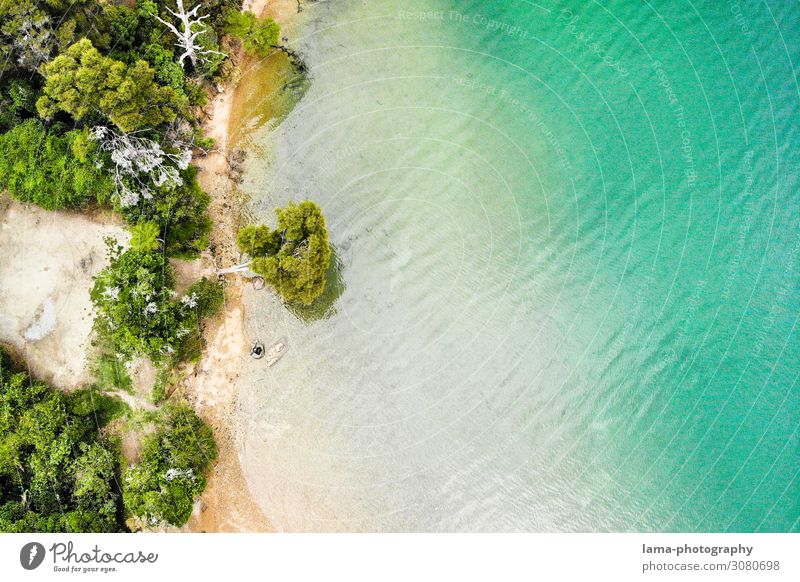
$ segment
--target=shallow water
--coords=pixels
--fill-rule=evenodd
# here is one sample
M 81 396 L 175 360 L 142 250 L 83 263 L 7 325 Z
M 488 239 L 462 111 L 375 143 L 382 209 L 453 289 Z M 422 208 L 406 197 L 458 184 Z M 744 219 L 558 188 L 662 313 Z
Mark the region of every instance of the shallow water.
M 800 527 L 800 424 L 798 319 L 800 197 L 797 184 L 799 90 L 792 72 L 800 46 L 800 9 L 796 3 L 586 2 L 352 0 L 309 4 L 293 43 L 307 59 L 313 82 L 282 125 L 250 123 L 241 133 L 250 152 L 244 186 L 259 220 L 270 220 L 274 206 L 305 196 L 322 204 L 340 263 L 338 298 L 320 318 L 297 317 L 267 292 L 248 292 L 248 332 L 266 343 L 287 336 L 290 351 L 273 369 L 253 364 L 242 379 L 240 426 L 242 460 L 258 501 L 278 528 L 292 530 L 526 531 L 797 531 Z

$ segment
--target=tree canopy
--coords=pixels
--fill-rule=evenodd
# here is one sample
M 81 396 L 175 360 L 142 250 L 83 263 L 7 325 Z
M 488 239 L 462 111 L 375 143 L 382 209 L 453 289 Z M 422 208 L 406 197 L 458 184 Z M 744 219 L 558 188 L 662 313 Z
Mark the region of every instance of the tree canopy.
M 5 354 L 0 349 L 0 532 L 113 532 L 121 530 L 119 489 L 116 481 L 117 465 L 115 454 L 99 436 L 96 417 L 100 401 L 90 393 L 83 391 L 68 395 L 51 389 L 41 382 L 31 379 L 26 373 L 13 371 Z
M 101 114 L 126 133 L 145 127 L 154 127 L 173 120 L 188 104 L 185 97 L 168 86 L 159 86 L 155 80 L 155 72 L 146 61 L 138 60 L 129 65 L 102 55 L 92 44 L 89 39 L 82 39 L 69 47 L 66 51 L 44 65 L 41 70 L 45 78 L 43 93 L 37 103 L 37 109 L 42 117 L 50 117 L 59 111 L 67 111 L 75 120 L 80 120 L 96 112 Z
M 192 285 L 180 299 L 174 299 L 174 281 L 171 268 L 163 253 L 146 244 L 142 245 L 137 240 L 137 247 L 123 252 L 117 245 L 110 248 L 110 265 L 97 276 L 91 295 L 96 311 L 95 324 L 100 334 L 111 342 L 118 356 L 125 359 L 145 355 L 156 362 L 181 360 L 198 355 L 196 349 L 187 350 L 187 342 L 193 345 L 200 341 L 199 322 L 203 317 L 214 314 L 221 306 L 222 290 L 220 285 L 203 279 Z M 137 236 L 145 240 L 153 234 L 151 227 L 142 226 Z
M 178 526 L 183 525 L 190 517 L 195 497 L 204 491 L 206 480 L 205 474 L 217 456 L 217 450 L 211 429 L 198 418 L 190 408 L 183 406 L 169 408 L 164 422 L 159 430 L 145 439 L 140 462 L 126 470 L 123 477 L 125 507 L 133 514 L 143 519 L 148 526 L 163 522 Z
M 98 167 L 97 149 L 94 143 L 90 141 L 86 129 L 65 131 L 58 126 L 47 129 L 38 119 L 30 119 L 17 125 L 0 137 L 0 189 L 6 189 L 16 198 L 25 202 L 32 202 L 47 209 L 83 206 L 93 202 L 108 203 L 114 191 L 113 182 L 108 174 Z
M 225 31 L 235 38 L 239 39 L 247 52 L 266 57 L 272 48 L 276 46 L 280 39 L 280 27 L 274 20 L 267 18 L 261 20 L 251 11 L 241 12 L 231 11 L 229 15 L 225 27 Z
M 289 303 L 309 305 L 323 293 L 325 286 L 325 276 L 330 264 L 331 253 L 325 220 L 319 205 L 310 201 L 304 201 L 298 204 L 290 204 L 286 207 L 277 209 L 277 229 L 262 225 L 251 225 L 244 228 L 238 234 L 239 249 L 252 258 L 251 269 L 263 277 Z

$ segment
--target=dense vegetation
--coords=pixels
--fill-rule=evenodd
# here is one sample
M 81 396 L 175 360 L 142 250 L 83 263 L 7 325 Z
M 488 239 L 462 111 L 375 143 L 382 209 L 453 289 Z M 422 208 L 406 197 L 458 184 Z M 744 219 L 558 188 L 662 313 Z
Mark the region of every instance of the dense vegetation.
M 0 532 L 117 532 L 126 530 L 126 512 L 147 526 L 164 522 L 178 527 L 190 517 L 194 500 L 205 488 L 205 475 L 217 456 L 212 431 L 186 405 L 169 405 L 148 419 L 158 428 L 144 440 L 140 461 L 122 470 L 122 458 L 113 439 L 103 429 L 112 419 L 119 418 L 126 407 L 119 401 L 90 388 L 67 394 L 57 391 L 13 368 L 8 356 L 0 348 Z
M 309 305 L 324 292 L 326 280 L 326 273 L 330 265 L 331 253 L 325 220 L 319 205 L 310 201 L 304 201 L 298 204 L 290 204 L 286 207 L 277 209 L 277 229 L 262 225 L 251 225 L 244 228 L 238 234 L 239 249 L 251 257 L 251 269 L 262 276 L 289 303 Z
M 108 411 L 108 402 L 87 390 L 67 395 L 49 388 L 41 382 L 31 379 L 26 373 L 13 371 L 8 357 L 0 349 L 0 531 L 7 532 L 113 532 L 122 530 L 120 495 L 117 479 L 118 461 L 114 451 L 98 432 L 98 421 L 102 422 Z
M 265 58 L 278 43 L 280 39 L 280 30 L 277 24 L 272 19 L 259 20 L 253 12 L 231 12 L 227 20 L 225 30 L 228 34 L 241 41 L 246 51 Z
M 6 355 L 0 351 L 0 531 L 124 531 L 131 516 L 146 525 L 186 523 L 195 499 L 205 488 L 205 475 L 217 453 L 211 430 L 188 407 L 171 402 L 135 421 L 148 425 L 140 459 L 128 467 L 116 442 L 135 423 L 118 409 L 124 405 L 104 393 L 132 390 L 125 366 L 134 358 L 147 357 L 159 367 L 155 399 L 159 404 L 167 397 L 164 388 L 177 363 L 198 358 L 203 347 L 202 320 L 222 308 L 222 285 L 201 278 L 179 297 L 175 292 L 169 257 L 194 257 L 207 246 L 211 224 L 208 214 L 209 196 L 201 189 L 191 159 L 214 145 L 200 131 L 197 108 L 205 104 L 208 89 L 224 75 L 227 52 L 238 43 L 247 51 L 263 57 L 281 40 L 277 23 L 239 11 L 239 0 L 204 0 L 197 10 L 180 0 L 0 0 L 0 188 L 19 200 L 49 209 L 104 207 L 118 211 L 131 228 L 131 247 L 126 251 L 109 241 L 110 265 L 99 274 L 91 293 L 96 315 L 95 385 L 71 394 L 59 392 L 21 372 L 13 371 Z M 323 292 L 331 254 L 324 217 L 316 203 L 306 202 L 278 210 L 278 229 L 252 225 L 239 234 L 239 246 L 253 258 L 253 267 L 290 303 L 309 305 Z M 189 16 L 187 27 L 179 15 Z
M 45 79 L 42 95 L 37 102 L 37 109 L 42 118 L 50 118 L 60 110 L 69 113 L 76 122 L 92 115 L 100 115 L 113 123 L 125 133 L 147 127 L 156 127 L 174 120 L 188 105 L 187 99 L 170 86 L 159 86 L 155 80 L 155 72 L 145 60 L 136 60 L 131 66 L 103 55 L 85 38 L 72 45 L 63 53 L 39 68 Z
M 85 206 L 92 203 L 108 204 L 115 192 L 112 178 L 96 166 L 96 145 L 90 140 L 86 129 L 63 130 L 63 124 L 56 124 L 47 129 L 39 119 L 28 119 L 0 136 L 0 188 L 8 190 L 14 197 L 22 201 L 31 202 L 48 209 Z
M 150 525 L 161 521 L 180 526 L 188 519 L 194 498 L 205 488 L 205 472 L 217 454 L 211 431 L 189 408 L 171 403 L 139 421 L 150 426 L 140 461 L 127 469 L 110 436 L 126 429 L 130 420 L 115 419 L 113 430 L 102 428 L 113 404 L 103 392 L 132 389 L 125 362 L 144 355 L 159 365 L 159 379 L 170 377 L 177 362 L 198 358 L 203 345 L 201 319 L 219 310 L 223 301 L 222 285 L 202 279 L 177 297 L 168 257 L 194 257 L 207 246 L 211 223 L 207 213 L 209 198 L 198 183 L 191 157 L 214 146 L 200 131 L 197 108 L 206 102 L 207 89 L 219 80 L 230 47 L 226 30 L 232 25 L 245 49 L 261 52 L 280 37 L 274 21 L 238 20 L 239 0 L 204 0 L 196 11 L 182 0 L 46 0 L 0 0 L 0 188 L 19 200 L 49 209 L 104 207 L 118 211 L 132 228 L 131 249 L 110 245 L 111 264 L 98 276 L 91 296 L 96 310 L 95 386 L 69 395 L 56 391 L 22 373 L 12 371 L 5 354 L 0 354 L 0 531 L 122 531 L 128 515 Z M 190 27 L 186 29 L 178 15 L 189 14 Z
M 127 359 L 144 355 L 156 362 L 170 361 L 175 362 L 199 356 L 202 339 L 199 325 L 202 318 L 215 314 L 221 307 L 223 300 L 222 286 L 218 283 L 202 279 L 193 284 L 179 300 L 174 299 L 174 281 L 170 265 L 163 254 L 146 237 L 154 234 L 152 229 L 149 234 L 135 233 L 141 240 L 136 240 L 136 247 L 123 252 L 118 245 L 110 245 L 110 265 L 97 276 L 91 296 L 96 312 L 95 324 L 100 335 L 111 343 L 119 359 Z
M 262 53 L 277 42 L 280 30 L 271 19 L 260 21 L 252 14 L 240 17 L 238 0 L 204 0 L 192 18 L 188 36 L 177 14 L 191 13 L 181 0 L 138 0 L 134 3 L 93 0 L 0 1 L 0 187 L 22 201 L 53 209 L 103 205 L 118 209 L 132 226 L 144 221 L 158 226 L 168 256 L 194 256 L 208 244 L 210 221 L 207 215 L 209 197 L 198 185 L 194 168 L 189 165 L 194 151 L 211 146 L 201 134 L 194 107 L 206 102 L 206 89 L 222 71 L 229 44 L 224 34 L 235 33 L 246 49 Z
M 177 526 L 184 524 L 191 515 L 194 498 L 205 489 L 205 473 L 216 458 L 217 451 L 211 430 L 188 407 L 170 407 L 160 429 L 145 439 L 140 463 L 127 470 L 123 477 L 125 506 L 132 514 L 140 517 L 148 525 L 164 522 Z

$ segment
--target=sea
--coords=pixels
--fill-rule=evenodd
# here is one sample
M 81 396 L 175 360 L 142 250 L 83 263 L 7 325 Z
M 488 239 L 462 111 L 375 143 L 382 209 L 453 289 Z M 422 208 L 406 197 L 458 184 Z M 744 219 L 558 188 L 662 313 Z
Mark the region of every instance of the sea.
M 314 199 L 325 212 L 335 257 L 324 297 L 309 309 L 287 308 L 270 290 L 246 290 L 246 327 L 249 340 L 289 345 L 285 356 L 273 366 L 248 361 L 240 377 L 237 440 L 249 487 L 268 519 L 281 531 L 539 532 L 800 532 L 800 227 L 800 86 L 800 4 L 793 0 L 755 1 L 631 0 L 322 0 L 304 3 L 287 42 L 305 62 L 307 74 L 293 77 L 286 65 L 268 59 L 245 70 L 236 143 L 248 153 L 242 186 L 254 222 L 275 223 L 274 209 L 293 200 Z

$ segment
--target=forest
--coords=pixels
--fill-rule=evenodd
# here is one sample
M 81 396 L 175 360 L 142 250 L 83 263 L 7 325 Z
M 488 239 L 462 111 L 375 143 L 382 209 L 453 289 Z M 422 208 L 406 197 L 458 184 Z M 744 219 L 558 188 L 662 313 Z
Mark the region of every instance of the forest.
M 108 240 L 109 266 L 97 276 L 91 296 L 95 311 L 93 383 L 68 394 L 37 380 L 6 352 L 0 353 L 0 532 L 110 532 L 186 523 L 217 453 L 212 432 L 189 406 L 165 394 L 172 373 L 180 363 L 198 360 L 203 348 L 203 321 L 219 312 L 225 299 L 221 283 L 201 278 L 179 295 L 169 258 L 195 258 L 207 246 L 212 225 L 208 213 L 209 195 L 200 188 L 192 161 L 216 147 L 201 130 L 201 110 L 219 83 L 225 83 L 235 66 L 229 57 L 239 51 L 264 56 L 280 42 L 278 24 L 241 11 L 237 0 L 206 0 L 190 7 L 181 0 L 140 0 L 133 2 L 86 0 L 1 0 L 0 5 L 0 189 L 17 200 L 51 210 L 89 211 L 101 208 L 118 213 L 132 231 L 129 249 Z M 126 365 L 136 358 L 147 358 L 159 369 L 150 407 L 136 410 L 108 393 L 131 387 Z M 124 456 L 122 441 L 135 434 L 140 447 L 134 459 Z

